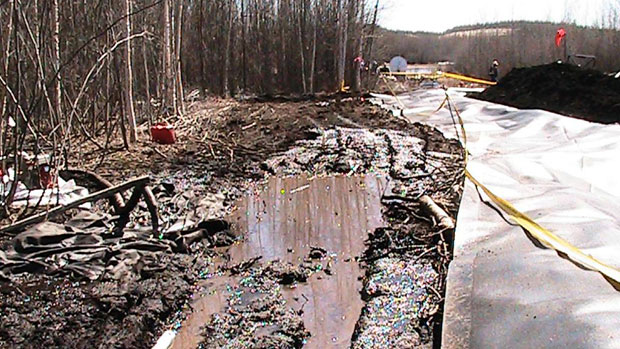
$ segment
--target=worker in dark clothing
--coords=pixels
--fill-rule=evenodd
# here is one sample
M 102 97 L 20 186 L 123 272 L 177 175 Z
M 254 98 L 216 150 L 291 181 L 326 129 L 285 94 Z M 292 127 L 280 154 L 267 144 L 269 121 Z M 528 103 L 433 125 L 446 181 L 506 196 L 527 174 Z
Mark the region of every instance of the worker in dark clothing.
M 498 81 L 499 71 L 499 61 L 496 59 L 495 59 L 492 64 L 489 71 L 489 74 L 491 81 L 496 82 Z

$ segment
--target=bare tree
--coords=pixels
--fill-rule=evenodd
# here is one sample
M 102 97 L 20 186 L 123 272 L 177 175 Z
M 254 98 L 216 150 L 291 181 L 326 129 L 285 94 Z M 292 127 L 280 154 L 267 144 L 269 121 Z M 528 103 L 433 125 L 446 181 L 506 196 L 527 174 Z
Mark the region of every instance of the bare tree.
M 310 86 L 310 92 L 313 93 L 315 92 L 314 84 L 316 63 L 317 43 L 317 36 L 318 28 L 320 13 L 320 7 L 317 0 L 316 2 L 315 0 L 314 11 L 313 29 L 312 46 L 311 62 L 309 82 Z
M 345 72 L 347 56 L 348 28 L 348 0 L 338 0 L 338 39 L 337 66 L 337 82 L 340 89 L 343 89 L 345 84 Z
M 53 25 L 54 31 L 52 36 L 53 44 L 53 58 L 54 70 L 56 71 L 55 84 L 56 108 L 56 113 L 58 117 L 58 123 L 62 117 L 63 113 L 62 106 L 62 90 L 60 68 L 61 61 L 60 58 L 60 29 L 59 6 L 59 0 L 53 0 L 52 10 L 53 16 Z
M 175 20 L 176 28 L 175 53 L 175 94 L 174 98 L 178 107 L 177 113 L 183 114 L 185 113 L 184 98 L 184 94 L 182 74 L 182 40 L 183 18 L 183 13 L 184 3 L 182 0 L 178 2 Z
M 125 15 L 126 37 L 129 39 L 126 41 L 124 69 L 125 68 L 124 88 L 125 110 L 126 117 L 129 127 L 129 141 L 133 143 L 137 141 L 138 137 L 135 111 L 133 97 L 133 74 L 132 61 L 131 32 L 131 22 L 132 0 L 125 0 Z
M 224 54 L 224 65 L 222 71 L 222 89 L 224 97 L 229 97 L 231 96 L 229 84 L 229 72 L 230 68 L 231 48 L 231 42 L 233 34 L 233 25 L 234 13 L 233 9 L 234 5 L 234 1 L 230 0 L 227 7 L 228 15 L 227 27 L 225 47 Z
M 352 55 L 363 51 L 367 42 L 361 32 L 365 24 L 364 0 L 123 0 L 120 7 L 116 2 L 80 0 L 6 0 L 0 2 L 0 157 L 4 172 L 8 163 L 17 164 L 22 150 L 50 153 L 60 166 L 66 166 L 71 157 L 79 158 L 82 146 L 89 145 L 106 154 L 121 141 L 127 146 L 137 141 L 140 116 L 147 114 L 149 121 L 174 118 L 184 113 L 184 90 L 199 85 L 203 90 L 227 96 L 238 90 L 262 93 L 303 93 L 324 90 L 334 91 L 344 85 L 345 79 L 356 87 L 353 64 L 348 64 Z M 160 106 L 151 110 L 151 101 Z
M 304 37 L 303 28 L 305 21 L 304 17 L 302 22 L 302 16 L 305 17 L 305 12 L 306 10 L 304 5 L 300 4 L 298 11 L 298 31 L 297 29 L 299 40 L 299 48 L 300 60 L 301 70 L 300 68 L 301 75 L 301 79 L 303 91 L 304 94 L 307 93 L 306 76 L 305 70 L 304 43 Z
M 171 106 L 173 111 L 176 115 L 177 111 L 178 111 L 174 92 L 174 80 L 172 56 L 172 40 L 171 7 L 170 0 L 163 0 L 163 11 L 162 15 L 163 23 L 163 45 L 162 49 L 163 59 L 163 72 L 161 82 L 161 88 L 163 100 L 163 106 L 167 108 Z
M 353 83 L 353 91 L 357 92 L 361 92 L 361 65 L 363 57 L 364 32 L 365 14 L 365 0 L 362 0 L 361 4 L 358 8 L 359 14 L 359 24 L 358 22 L 359 30 L 359 36 L 357 39 L 357 44 L 356 52 L 357 56 L 355 60 L 354 74 Z

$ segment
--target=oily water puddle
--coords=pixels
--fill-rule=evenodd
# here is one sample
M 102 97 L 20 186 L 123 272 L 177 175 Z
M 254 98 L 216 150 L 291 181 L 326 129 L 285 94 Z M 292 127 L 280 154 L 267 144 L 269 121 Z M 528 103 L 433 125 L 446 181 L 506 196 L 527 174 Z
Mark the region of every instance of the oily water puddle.
M 308 179 L 304 177 L 281 178 L 271 177 L 264 190 L 255 189 L 254 195 L 247 196 L 238 202 L 237 208 L 228 220 L 232 223 L 234 229 L 243 234 L 243 240 L 229 248 L 230 259 L 228 265 L 236 265 L 256 257 L 261 257 L 260 264 L 275 260 L 300 264 L 314 246 L 326 250 L 331 272 L 329 277 L 324 274 L 312 274 L 306 281 L 283 287 L 283 295 L 290 306 L 296 310 L 303 309 L 304 326 L 312 333 L 304 348 L 350 347 L 351 338 L 364 304 L 360 297 L 362 271 L 355 259 L 364 252 L 364 241 L 370 232 L 383 225 L 381 198 L 386 186 L 386 180 L 376 176 L 339 176 Z M 209 321 L 210 317 L 226 308 L 230 287 L 236 282 L 233 277 L 222 275 L 206 280 L 202 286 L 206 291 L 192 303 L 193 312 L 184 322 L 173 343 L 172 348 L 196 348 L 201 340 L 201 328 Z

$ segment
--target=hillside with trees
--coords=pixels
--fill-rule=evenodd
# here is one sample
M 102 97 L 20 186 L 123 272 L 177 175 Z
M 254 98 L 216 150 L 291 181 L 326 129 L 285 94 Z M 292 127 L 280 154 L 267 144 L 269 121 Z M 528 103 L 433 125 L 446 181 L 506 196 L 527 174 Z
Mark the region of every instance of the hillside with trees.
M 508 73 L 512 68 L 544 64 L 564 59 L 564 47 L 555 47 L 555 35 L 560 26 L 567 30 L 568 50 L 570 54 L 596 55 L 596 64 L 594 68 L 606 72 L 620 71 L 620 32 L 613 25 L 602 28 L 585 27 L 572 24 L 561 24 L 545 22 L 535 22 L 517 21 L 459 27 L 440 33 L 406 32 L 390 31 L 382 28 L 378 29 L 378 38 L 374 56 L 377 61 L 384 61 L 396 55 L 402 55 L 411 63 L 426 63 L 442 61 L 452 61 L 456 63 L 456 69 L 460 72 L 476 76 L 485 77 L 490 63 L 495 58 L 500 59 L 502 75 Z

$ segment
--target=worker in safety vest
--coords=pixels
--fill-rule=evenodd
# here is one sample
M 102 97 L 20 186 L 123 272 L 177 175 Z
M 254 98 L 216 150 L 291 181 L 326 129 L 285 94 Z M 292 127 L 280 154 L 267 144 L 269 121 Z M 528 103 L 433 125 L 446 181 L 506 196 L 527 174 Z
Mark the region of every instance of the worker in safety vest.
M 496 82 L 498 81 L 499 71 L 499 61 L 496 59 L 494 59 L 489 71 L 489 74 L 491 81 Z

